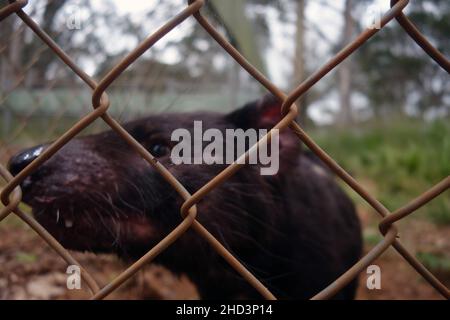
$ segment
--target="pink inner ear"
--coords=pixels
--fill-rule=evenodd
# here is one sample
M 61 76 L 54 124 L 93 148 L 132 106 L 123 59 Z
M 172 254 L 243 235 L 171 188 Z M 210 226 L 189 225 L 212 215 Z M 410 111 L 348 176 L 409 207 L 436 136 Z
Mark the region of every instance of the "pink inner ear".
M 281 112 L 280 108 L 281 106 L 278 102 L 274 102 L 269 105 L 265 105 L 263 108 L 262 113 L 260 117 L 260 124 L 263 125 L 274 125 L 280 121 L 281 119 Z

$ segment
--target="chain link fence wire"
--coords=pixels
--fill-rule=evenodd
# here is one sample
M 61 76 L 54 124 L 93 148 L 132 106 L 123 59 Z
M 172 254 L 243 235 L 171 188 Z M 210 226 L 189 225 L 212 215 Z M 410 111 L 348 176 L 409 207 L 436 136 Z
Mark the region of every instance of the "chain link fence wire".
M 1 193 L 1 200 L 5 207 L 0 210 L 0 222 L 10 214 L 15 214 L 48 243 L 49 246 L 69 264 L 80 265 L 65 248 L 33 218 L 22 211 L 19 206 L 22 196 L 20 185 L 22 181 L 79 133 L 100 118 L 150 164 L 178 193 L 185 200 L 179 211 L 184 220 L 155 246 L 104 287 L 100 287 L 88 271 L 81 267 L 81 275 L 92 293 L 91 299 L 103 299 L 138 272 L 143 266 L 150 262 L 185 233 L 188 229 L 192 229 L 209 243 L 219 255 L 266 299 L 277 299 L 274 295 L 252 274 L 195 218 L 203 212 L 198 212 L 196 204 L 220 184 L 224 183 L 243 166 L 243 157 L 247 158 L 259 145 L 270 141 L 273 129 L 291 130 L 338 176 L 367 202 L 380 216 L 379 229 L 384 238 L 352 267 L 327 287 L 317 294 L 312 299 L 330 299 L 391 246 L 432 286 L 446 299 L 450 299 L 450 291 L 400 243 L 395 222 L 405 218 L 450 188 L 450 176 L 445 177 L 439 183 L 396 211 L 390 212 L 357 181 L 319 147 L 295 120 L 298 113 L 298 107 L 293 103 L 391 21 L 395 19 L 418 45 L 437 63 L 450 74 L 450 61 L 436 49 L 408 18 L 403 12 L 409 2 L 408 0 L 391 0 L 391 7 L 380 20 L 380 28 L 368 28 L 291 92 L 286 94 L 278 88 L 253 66 L 215 29 L 201 13 L 201 9 L 205 4 L 205 0 L 189 0 L 186 8 L 173 17 L 141 43 L 115 66 L 98 82 L 88 76 L 22 9 L 28 4 L 27 0 L 9 0 L 10 4 L 0 9 L 0 22 L 13 13 L 40 38 L 92 91 L 92 105 L 93 109 L 62 135 L 36 159 L 14 177 L 10 173 L 4 166 L 0 164 L 0 174 L 6 183 Z M 199 25 L 243 68 L 269 91 L 283 102 L 281 110 L 283 117 L 279 123 L 241 157 L 193 194 L 189 193 L 181 183 L 119 124 L 108 112 L 110 101 L 107 90 L 131 64 L 173 29 L 191 16 L 195 18 Z

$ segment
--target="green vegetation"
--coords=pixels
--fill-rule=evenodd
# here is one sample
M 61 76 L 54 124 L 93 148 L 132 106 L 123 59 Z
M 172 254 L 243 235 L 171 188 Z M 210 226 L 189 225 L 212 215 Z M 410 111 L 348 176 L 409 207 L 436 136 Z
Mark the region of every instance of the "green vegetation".
M 450 122 L 446 120 L 427 123 L 414 120 L 393 120 L 388 123 L 374 123 L 347 130 L 337 130 L 333 128 L 324 128 L 311 130 L 311 133 L 321 147 L 329 154 L 354 177 L 365 185 L 390 210 L 395 210 L 413 199 L 450 174 Z M 448 191 L 417 212 L 421 216 L 425 216 L 437 224 L 450 224 L 450 200 Z
M 37 255 L 20 251 L 16 253 L 15 257 L 17 261 L 18 262 L 26 264 L 30 264 L 36 262 L 38 259 Z
M 433 270 L 443 272 L 450 272 L 450 258 L 442 255 L 439 255 L 431 253 L 422 252 L 418 252 L 416 256 L 425 266 L 431 270 Z
M 368 244 L 369 245 L 374 246 L 380 242 L 382 241 L 383 237 L 379 231 L 378 228 L 370 227 L 363 230 L 363 235 L 364 243 Z

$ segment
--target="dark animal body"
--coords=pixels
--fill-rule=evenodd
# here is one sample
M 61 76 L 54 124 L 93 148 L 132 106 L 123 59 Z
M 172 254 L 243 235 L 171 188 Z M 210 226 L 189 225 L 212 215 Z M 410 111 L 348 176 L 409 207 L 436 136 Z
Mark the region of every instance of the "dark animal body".
M 280 134 L 280 168 L 278 174 L 271 176 L 261 176 L 258 165 L 247 165 L 226 182 L 206 196 L 198 205 L 198 220 L 280 299 L 308 299 L 323 289 L 359 260 L 361 252 L 361 231 L 353 204 L 336 183 L 334 177 L 301 147 L 297 138 L 287 129 Z M 81 137 L 71 141 L 23 182 L 24 201 L 33 207 L 33 212 L 38 221 L 67 248 L 81 251 L 114 252 L 126 259 L 135 259 L 143 255 L 181 222 L 180 209 L 183 201 L 161 176 L 112 130 L 100 134 Z M 155 156 L 192 194 L 224 169 L 226 165 L 174 165 L 169 157 L 174 143 L 169 139 L 173 130 L 180 128 L 192 129 L 194 120 L 201 120 L 206 128 L 228 129 L 271 128 L 279 119 L 279 105 L 272 97 L 266 97 L 229 114 L 208 113 L 204 112 L 155 115 L 126 124 L 125 129 Z M 259 294 L 248 284 L 194 231 L 190 230 L 155 260 L 174 272 L 187 274 L 197 286 L 202 298 L 260 298 Z M 11 172 L 15 175 L 41 153 L 45 144 L 22 152 L 11 159 L 9 165 Z M 353 299 L 356 288 L 356 279 L 334 297 L 342 299 Z

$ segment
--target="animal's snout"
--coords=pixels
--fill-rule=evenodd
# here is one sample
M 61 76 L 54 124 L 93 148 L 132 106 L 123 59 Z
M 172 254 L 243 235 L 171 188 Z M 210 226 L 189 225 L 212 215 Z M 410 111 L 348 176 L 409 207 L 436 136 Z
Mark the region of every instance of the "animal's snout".
M 44 145 L 40 145 L 29 149 L 27 149 L 17 154 L 11 158 L 8 164 L 8 168 L 11 173 L 15 176 L 16 175 L 20 172 L 34 160 L 41 155 L 44 150 L 45 150 L 45 146 Z

